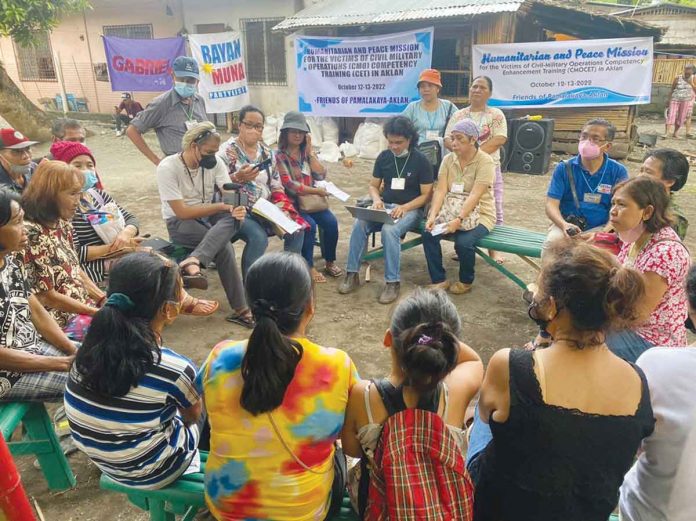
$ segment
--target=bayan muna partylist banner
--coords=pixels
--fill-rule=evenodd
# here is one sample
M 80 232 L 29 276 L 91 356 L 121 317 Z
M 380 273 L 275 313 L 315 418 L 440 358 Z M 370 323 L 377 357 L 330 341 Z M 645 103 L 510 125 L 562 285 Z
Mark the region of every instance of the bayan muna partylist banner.
M 198 63 L 200 72 L 199 93 L 204 98 L 207 113 L 226 113 L 238 110 L 250 102 L 243 51 L 241 33 L 230 31 L 230 32 L 203 34 L 193 34 L 188 36 L 193 57 Z
M 494 89 L 488 105 L 507 108 L 576 107 L 611 105 L 632 105 L 649 103 L 652 89 L 653 39 L 649 38 L 638 38 L 562 41 L 482 45 L 474 45 L 472 55 L 474 77 L 481 75 L 491 78 Z

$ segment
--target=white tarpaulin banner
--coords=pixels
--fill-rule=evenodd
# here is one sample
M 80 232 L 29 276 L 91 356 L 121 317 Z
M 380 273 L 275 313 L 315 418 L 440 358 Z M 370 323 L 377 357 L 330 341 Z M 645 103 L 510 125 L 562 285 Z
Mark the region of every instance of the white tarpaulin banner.
M 606 105 L 632 105 L 649 103 L 652 85 L 653 51 L 653 39 L 640 38 L 563 41 L 484 45 L 473 45 L 473 70 L 475 76 L 484 75 L 492 79 L 494 87 L 489 106 L 516 108 L 597 106 Z
M 207 113 L 224 113 L 238 110 L 249 102 L 246 73 L 242 48 L 242 40 L 239 32 L 225 32 L 224 33 L 194 34 L 188 36 L 193 58 L 198 62 L 200 73 L 199 93 L 205 100 Z
M 419 99 L 417 83 L 420 72 L 431 67 L 433 28 L 414 31 L 368 37 L 327 38 L 323 37 L 299 37 L 295 39 L 297 86 L 300 111 L 308 115 L 352 117 L 386 117 L 402 113 L 409 102 Z

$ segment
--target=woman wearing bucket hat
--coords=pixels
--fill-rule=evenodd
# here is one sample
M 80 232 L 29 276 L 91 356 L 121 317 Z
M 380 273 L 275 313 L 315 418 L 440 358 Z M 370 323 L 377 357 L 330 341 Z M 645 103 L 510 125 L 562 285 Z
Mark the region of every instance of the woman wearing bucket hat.
M 325 277 L 314 268 L 313 253 L 317 226 L 322 230 L 321 252 L 326 264 L 324 272 L 331 277 L 340 277 L 344 271 L 335 264 L 338 238 L 338 225 L 336 217 L 329 208 L 327 190 L 315 186 L 315 182 L 326 178 L 327 170 L 318 159 L 312 148 L 310 130 L 304 115 L 296 111 L 290 111 L 285 116 L 281 129 L 276 156 L 276 168 L 287 194 L 295 201 L 301 217 L 310 225 L 309 231 L 305 231 L 302 254 L 310 266 L 314 282 L 321 283 L 326 282 Z
M 446 128 L 449 120 L 457 108 L 452 102 L 438 97 L 442 88 L 441 75 L 437 69 L 426 69 L 421 72 L 418 81 L 417 86 L 421 99 L 412 102 L 407 106 L 402 115 L 412 121 L 418 132 L 420 143 L 444 137 Z
M 469 91 L 471 105 L 454 113 L 448 124 L 445 134 L 445 146 L 452 151 L 452 139 L 450 135 L 455 124 L 464 119 L 472 119 L 478 127 L 479 133 L 478 142 L 482 151 L 490 155 L 494 161 L 495 167 L 494 195 L 496 211 L 496 217 L 495 224 L 502 225 L 504 221 L 503 203 L 504 197 L 504 187 L 500 159 L 500 150 L 507 141 L 507 124 L 505 116 L 500 109 L 487 106 L 492 93 L 493 87 L 492 80 L 485 75 L 474 78 Z M 502 264 L 505 259 L 499 252 L 489 251 L 492 258 Z
M 469 118 L 457 123 L 452 130 L 452 152 L 445 157 L 441 167 L 439 181 L 436 187 L 426 224 L 426 231 L 423 235 L 423 245 L 430 276 L 434 287 L 448 289 L 456 295 L 470 292 L 474 277 L 475 254 L 474 247 L 476 242 L 489 233 L 495 225 L 496 212 L 491 188 L 495 178 L 495 165 L 493 159 L 486 153 L 480 150 L 478 142 L 479 134 L 477 124 Z M 447 280 L 442 261 L 442 253 L 440 241 L 444 235 L 453 235 L 456 250 L 460 265 L 458 281 L 451 285 Z

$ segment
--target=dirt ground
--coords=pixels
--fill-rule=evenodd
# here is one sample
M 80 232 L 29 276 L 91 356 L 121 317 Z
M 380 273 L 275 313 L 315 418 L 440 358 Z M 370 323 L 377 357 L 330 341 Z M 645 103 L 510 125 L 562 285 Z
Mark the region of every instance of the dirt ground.
M 389 365 L 389 356 L 381 341 L 389 320 L 390 308 L 375 302 L 383 281 L 383 263 L 377 262 L 372 264 L 372 281 L 350 297 L 337 294 L 338 281 L 329 279 L 327 284 L 317 285 L 317 311 L 309 332 L 311 338 L 321 344 L 342 348 L 350 354 L 363 377 L 375 377 L 385 374 Z M 521 345 L 532 337 L 535 328 L 527 316 L 520 289 L 497 271 L 479 260 L 474 288 L 470 294 L 452 297 L 460 311 L 463 323 L 463 340 L 476 349 L 486 362 L 497 349 Z M 142 232 L 166 238 L 166 229 L 162 220 L 153 166 L 139 153 L 127 138 L 117 138 L 109 127 L 95 124 L 89 128 L 96 133 L 87 140 L 98 161 L 98 170 L 111 194 L 124 206 L 140 218 Z M 61 493 L 50 493 L 40 473 L 31 466 L 31 458 L 22 458 L 20 465 L 26 490 L 39 504 L 47 521 L 146 520 L 146 516 L 122 496 L 101 491 L 98 486 L 99 471 L 78 453 L 69 459 L 78 481 L 76 489 Z M 165 344 L 201 364 L 215 343 L 225 339 L 239 339 L 248 336 L 248 331 L 223 321 L 229 309 L 215 272 L 208 272 L 212 287 L 205 295 L 221 300 L 221 309 L 214 316 L 205 318 L 181 317 L 164 332 Z M 505 223 L 539 231 L 545 230 L 548 225 L 543 209 L 549 175 L 537 176 L 507 173 L 505 177 Z M 328 164 L 329 178 L 354 197 L 366 194 L 373 161 L 356 160 L 352 170 L 338 164 Z M 422 248 L 413 248 L 402 255 L 402 295 L 429 282 Z M 333 200 L 332 207 L 340 222 L 338 262 L 345 264 L 352 220 L 339 201 Z M 696 201 L 696 180 L 692 177 L 678 198 L 692 223 L 696 223 L 696 207 L 689 203 Z M 518 258 L 507 257 L 507 266 L 525 280 L 532 281 L 536 273 Z M 657 120 L 644 118 L 639 121 L 640 131 L 661 134 L 664 126 Z M 659 140 L 658 145 L 696 152 L 694 141 Z M 643 153 L 639 148 L 624 163 L 633 175 L 638 172 Z M 696 232 L 692 231 L 686 242 L 692 251 L 696 251 Z M 446 264 L 450 277 L 456 277 L 457 264 L 449 259 Z M 282 249 L 281 241 L 272 238 L 269 250 Z M 451 243 L 443 243 L 447 260 L 453 251 Z M 36 147 L 35 156 L 43 155 L 47 149 L 45 145 Z M 146 136 L 156 150 L 154 133 Z M 241 258 L 241 244 L 236 244 L 237 258 Z M 552 167 L 561 157 L 553 156 Z M 317 265 L 320 269 L 324 262 L 317 258 Z

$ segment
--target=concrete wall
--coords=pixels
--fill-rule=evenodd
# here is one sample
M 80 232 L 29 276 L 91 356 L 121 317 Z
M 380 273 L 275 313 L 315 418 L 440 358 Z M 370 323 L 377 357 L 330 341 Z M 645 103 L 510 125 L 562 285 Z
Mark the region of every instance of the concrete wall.
M 186 27 L 189 32 L 194 32 L 197 24 L 224 23 L 233 30 L 242 32 L 243 28 L 240 20 L 248 18 L 285 18 L 295 13 L 297 7 L 292 0 L 236 0 L 232 3 L 228 0 L 207 0 L 202 8 L 201 3 L 194 0 L 183 0 L 184 16 Z M 249 91 L 252 103 L 260 107 L 268 114 L 297 110 L 297 102 L 295 82 L 295 66 L 293 60 L 293 37 L 285 37 L 287 85 L 279 86 L 250 85 Z
M 303 6 L 291 0 L 206 0 L 202 2 L 194 0 L 92 0 L 92 9 L 80 14 L 67 17 L 50 35 L 52 50 L 59 56 L 67 93 L 87 99 L 90 112 L 110 113 L 120 101 L 120 92 L 112 92 L 109 82 L 96 81 L 93 71 L 93 64 L 104 63 L 106 59 L 101 36 L 105 25 L 152 24 L 154 38 L 173 37 L 184 29 L 194 34 L 197 24 L 224 23 L 234 30 L 241 31 L 240 18 L 278 18 L 290 16 Z M 275 112 L 296 109 L 295 85 L 292 38 L 286 37 L 286 67 L 288 84 L 284 86 L 250 86 L 251 100 L 270 114 Z M 20 81 L 17 61 L 13 44 L 10 38 L 0 38 L 0 60 L 5 66 L 10 76 L 30 100 L 39 105 L 39 98 L 53 98 L 60 93 L 58 81 Z M 138 92 L 133 96 L 144 105 L 159 93 Z
M 182 28 L 181 15 L 176 2 L 161 0 L 145 1 L 131 0 L 120 0 L 116 2 L 105 0 L 92 0 L 93 9 L 81 14 L 68 17 L 50 34 L 52 50 L 59 56 L 67 92 L 87 99 L 89 110 L 93 112 L 110 112 L 120 101 L 120 92 L 112 92 L 110 82 L 95 81 L 92 64 L 106 62 L 104 47 L 101 36 L 105 25 L 152 24 L 154 38 L 172 37 Z M 54 98 L 60 91 L 58 81 L 20 81 L 14 47 L 10 38 L 0 38 L 0 57 L 10 76 L 30 99 L 38 105 L 39 98 Z M 136 99 L 144 104 L 160 93 L 135 93 Z M 171 14 L 167 14 L 168 4 Z

